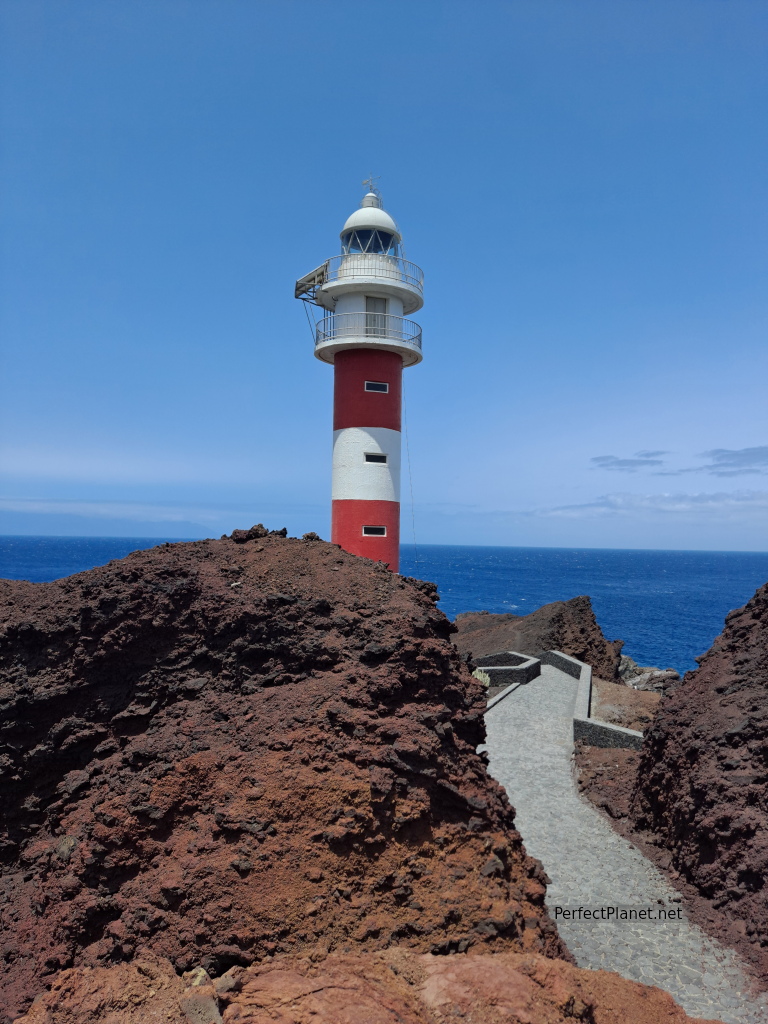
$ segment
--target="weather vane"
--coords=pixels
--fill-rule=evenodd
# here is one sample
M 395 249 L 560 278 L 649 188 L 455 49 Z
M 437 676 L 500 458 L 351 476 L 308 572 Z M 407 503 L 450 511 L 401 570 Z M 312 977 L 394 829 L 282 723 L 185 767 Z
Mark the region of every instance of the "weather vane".
M 372 174 L 366 179 L 361 183 L 365 186 L 368 186 L 370 192 L 380 197 L 380 193 L 376 183 L 381 176 L 373 176 Z

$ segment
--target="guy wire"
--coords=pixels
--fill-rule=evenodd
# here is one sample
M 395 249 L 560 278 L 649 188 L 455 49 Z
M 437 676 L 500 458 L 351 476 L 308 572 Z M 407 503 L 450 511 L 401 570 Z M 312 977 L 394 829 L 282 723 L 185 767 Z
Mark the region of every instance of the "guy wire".
M 418 568 L 418 556 L 415 523 L 415 515 L 413 493 L 411 463 L 409 441 L 407 418 L 407 407 L 405 391 L 405 381 L 403 375 L 402 382 L 403 418 L 404 422 L 409 481 L 410 499 L 414 553 L 414 564 Z
M 312 337 L 314 345 L 316 338 L 316 331 L 315 326 L 309 312 L 308 307 L 309 303 L 305 300 L 303 300 L 303 303 L 308 323 L 309 324 Z

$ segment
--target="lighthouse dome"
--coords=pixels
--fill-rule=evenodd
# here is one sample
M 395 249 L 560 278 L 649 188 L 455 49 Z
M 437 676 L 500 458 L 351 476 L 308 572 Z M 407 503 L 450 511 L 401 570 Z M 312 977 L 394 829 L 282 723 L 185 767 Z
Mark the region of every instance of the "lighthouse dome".
M 342 230 L 341 235 L 351 230 L 364 229 L 377 229 L 386 231 L 396 236 L 400 240 L 400 234 L 394 220 L 387 212 L 380 208 L 370 207 L 365 207 L 357 210 L 347 219 Z
M 346 221 L 340 234 L 344 252 L 371 252 L 397 254 L 397 247 L 401 240 L 401 235 L 394 220 L 381 206 L 381 199 L 373 192 L 364 196 L 360 207 Z

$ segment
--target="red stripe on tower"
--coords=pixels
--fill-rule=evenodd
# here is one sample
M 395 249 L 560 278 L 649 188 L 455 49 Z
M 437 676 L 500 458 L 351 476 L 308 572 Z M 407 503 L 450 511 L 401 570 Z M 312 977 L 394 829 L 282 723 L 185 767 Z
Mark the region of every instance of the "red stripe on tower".
M 401 430 L 401 391 L 403 363 L 400 354 L 388 351 L 372 351 L 368 349 L 350 349 L 337 353 L 334 365 L 334 430 L 360 426 L 373 426 Z
M 397 571 L 399 566 L 400 502 L 374 500 L 334 499 L 332 503 L 332 542 L 338 544 L 348 552 L 387 563 L 393 571 Z
M 387 563 L 396 572 L 399 566 L 400 449 L 402 368 L 421 362 L 421 329 L 405 317 L 423 305 L 423 275 L 420 269 L 400 256 L 401 235 L 393 219 L 382 208 L 379 193 L 370 191 L 341 231 L 342 252 L 296 283 L 296 296 L 326 309 L 330 313 L 316 325 L 315 355 L 334 366 L 334 431 L 332 485 L 332 540 L 349 552 Z

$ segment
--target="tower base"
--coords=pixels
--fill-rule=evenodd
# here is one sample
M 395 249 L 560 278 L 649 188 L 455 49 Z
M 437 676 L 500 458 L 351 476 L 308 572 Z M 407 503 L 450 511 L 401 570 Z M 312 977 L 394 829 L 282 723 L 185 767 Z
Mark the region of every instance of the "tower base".
M 399 572 L 399 559 L 400 507 L 399 502 L 387 501 L 339 499 L 332 502 L 332 522 L 331 541 L 350 553 L 387 563 L 391 571 Z M 366 527 L 376 532 L 366 533 Z

